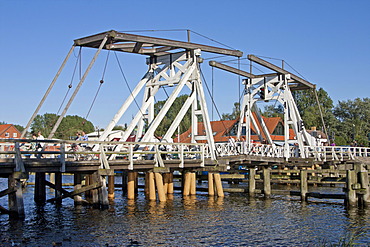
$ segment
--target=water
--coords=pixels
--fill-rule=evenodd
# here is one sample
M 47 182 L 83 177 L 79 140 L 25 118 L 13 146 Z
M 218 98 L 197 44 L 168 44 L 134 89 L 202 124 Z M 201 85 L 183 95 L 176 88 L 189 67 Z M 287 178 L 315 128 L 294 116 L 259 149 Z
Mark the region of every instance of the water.
M 28 186 L 24 192 L 26 217 L 24 221 L 12 220 L 6 215 L 0 215 L 0 246 L 51 246 L 55 245 L 64 246 L 320 246 L 339 243 L 340 240 L 350 236 L 358 236 L 355 242 L 363 246 L 370 246 L 370 210 L 358 209 L 346 210 L 341 203 L 331 202 L 314 202 L 302 203 L 295 197 L 275 196 L 271 199 L 251 199 L 242 194 L 226 194 L 225 198 L 213 198 L 203 194 L 184 198 L 178 193 L 170 200 L 164 203 L 146 201 L 143 192 L 139 192 L 139 197 L 136 201 L 126 199 L 119 188 L 115 188 L 116 198 L 108 210 L 95 209 L 84 206 L 74 207 L 72 199 L 64 199 L 61 207 L 50 204 L 43 206 L 36 206 L 33 202 L 33 186 Z M 321 190 L 330 190 L 334 193 L 338 193 L 339 188 L 325 187 Z M 0 190 L 4 189 L 6 179 L 0 179 Z M 6 206 L 7 197 L 2 197 L 0 201 L 0 205 Z M 49 191 L 48 198 L 53 196 L 53 192 Z

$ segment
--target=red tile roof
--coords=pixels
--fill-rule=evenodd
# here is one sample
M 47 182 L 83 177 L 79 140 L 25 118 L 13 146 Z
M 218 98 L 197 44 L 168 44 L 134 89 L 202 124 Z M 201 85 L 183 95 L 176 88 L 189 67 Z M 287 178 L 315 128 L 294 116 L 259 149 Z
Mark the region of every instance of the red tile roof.
M 215 142 L 227 142 L 229 138 L 229 133 L 232 129 L 238 122 L 238 120 L 225 120 L 221 121 L 211 121 L 211 126 Z M 280 121 L 283 125 L 283 122 L 280 117 L 274 117 L 270 118 L 262 117 L 270 134 L 272 134 L 278 125 Z M 191 127 L 189 129 L 180 135 L 180 142 L 185 143 L 191 143 Z M 206 135 L 205 130 L 203 122 L 198 122 L 198 135 Z M 284 141 L 284 135 L 271 135 L 272 141 Z M 262 130 L 262 126 L 257 121 L 257 125 L 261 132 L 263 139 L 267 139 Z M 295 137 L 294 132 L 291 128 L 289 131 L 290 140 Z M 258 140 L 258 136 L 251 134 L 251 139 L 256 141 Z M 251 123 L 252 132 L 256 133 L 256 130 Z M 177 142 L 179 138 L 174 138 L 174 141 Z M 207 142 L 202 140 L 197 142 Z M 235 138 L 237 136 L 232 136 Z

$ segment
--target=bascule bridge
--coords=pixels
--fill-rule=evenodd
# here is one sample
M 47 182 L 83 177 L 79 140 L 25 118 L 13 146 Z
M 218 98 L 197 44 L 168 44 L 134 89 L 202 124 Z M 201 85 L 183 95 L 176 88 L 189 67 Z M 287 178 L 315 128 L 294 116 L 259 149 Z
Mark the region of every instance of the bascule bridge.
M 233 164 L 248 166 L 250 179 L 254 181 L 255 168 L 259 166 L 264 169 L 264 177 L 269 179 L 269 168 L 274 165 L 287 165 L 296 166 L 297 162 L 306 167 L 327 162 L 344 162 L 348 160 L 354 160 L 356 156 L 370 156 L 369 150 L 361 148 L 328 147 L 318 146 L 307 132 L 292 95 L 293 90 L 315 89 L 315 85 L 286 70 L 253 55 L 248 55 L 249 61 L 274 71 L 268 74 L 258 74 L 237 69 L 215 61 L 210 61 L 208 65 L 242 76 L 243 90 L 241 109 L 237 127 L 237 139 L 242 140 L 232 145 L 228 143 L 215 143 L 205 93 L 200 66 L 203 61 L 202 54 L 206 53 L 232 57 L 239 60 L 243 55 L 242 51 L 194 43 L 125 33 L 112 30 L 98 34 L 76 39 L 42 99 L 30 119 L 20 139 L 0 139 L 0 176 L 8 178 L 10 188 L 0 192 L 0 196 L 9 195 L 9 209 L 0 206 L 0 211 L 24 216 L 21 181 L 27 179 L 30 172 L 35 173 L 35 201 L 44 203 L 46 199 L 45 185 L 55 189 L 55 197 L 47 201 L 61 203 L 64 198 L 73 198 L 76 203 L 89 203 L 103 207 L 108 206 L 108 197 L 114 196 L 114 174 L 118 171 L 123 174 L 123 186 L 127 191 L 128 199 L 134 199 L 137 191 L 137 175 L 139 171 L 145 173 L 145 194 L 151 200 L 165 201 L 167 194 L 173 193 L 173 173 L 178 170 L 182 175 L 182 195 L 191 195 L 196 193 L 196 172 L 208 171 L 208 194 L 223 197 L 223 191 L 220 174 Z M 97 141 L 85 141 L 55 140 L 53 137 L 100 54 L 103 50 L 136 54 L 146 56 L 147 70 L 111 119 Z M 76 47 L 95 49 L 95 53 L 68 100 L 46 140 L 29 140 L 23 138 L 46 100 Z M 260 102 L 277 102 L 284 107 L 284 140 L 282 145 L 275 143 L 256 104 Z M 162 138 L 158 139 L 154 134 L 179 95 L 185 93 L 186 97 L 185 101 Z M 105 141 L 109 134 L 134 103 L 138 108 L 120 141 Z M 173 143 L 169 141 L 174 135 L 185 115 L 189 110 L 191 115 L 190 143 Z M 155 97 L 163 87 L 170 91 L 162 108 L 156 115 L 154 111 Z M 73 173 L 75 189 L 70 192 L 62 188 L 62 173 Z M 77 150 L 69 148 L 74 145 L 82 144 L 90 145 L 91 149 Z M 35 150 L 25 148 L 34 143 L 42 143 L 42 148 Z M 135 129 L 137 133 L 134 142 L 125 142 Z M 55 174 L 54 182 L 46 180 L 46 172 Z M 251 134 L 257 135 L 259 139 L 258 143 L 252 141 Z M 198 129 L 201 120 L 205 131 Z M 165 150 L 160 149 L 165 145 L 172 148 Z M 265 194 L 269 190 L 266 181 Z M 80 197 L 84 192 L 86 201 Z

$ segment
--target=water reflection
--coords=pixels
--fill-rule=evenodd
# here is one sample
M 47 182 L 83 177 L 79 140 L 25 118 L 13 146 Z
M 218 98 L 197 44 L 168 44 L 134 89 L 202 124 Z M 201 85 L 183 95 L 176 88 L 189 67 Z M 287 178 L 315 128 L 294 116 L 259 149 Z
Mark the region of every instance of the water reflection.
M 25 193 L 26 221 L 11 220 L 6 216 L 0 214 L 0 246 L 11 246 L 12 242 L 19 245 L 34 246 L 50 246 L 54 243 L 60 243 L 64 246 L 132 246 L 136 245 L 151 246 L 157 245 L 174 246 L 234 246 L 238 245 L 255 246 L 316 246 L 324 242 L 333 244 L 338 243 L 339 238 L 347 234 L 359 235 L 358 242 L 365 246 L 370 244 L 370 209 L 360 209 L 354 208 L 346 211 L 343 205 L 305 202 L 278 197 L 269 199 L 259 198 L 250 198 L 244 194 L 226 194 L 226 197 L 210 197 L 204 194 L 184 197 L 180 194 L 175 194 L 168 198 L 166 202 L 152 201 L 145 199 L 144 193 L 140 191 L 136 200 L 127 200 L 120 189 L 115 191 L 115 201 L 111 202 L 108 210 L 95 209 L 85 206 L 74 206 L 73 200 L 69 199 L 64 200 L 62 206 L 58 207 L 48 203 L 42 206 L 36 206 L 33 202 L 33 188 L 29 187 Z

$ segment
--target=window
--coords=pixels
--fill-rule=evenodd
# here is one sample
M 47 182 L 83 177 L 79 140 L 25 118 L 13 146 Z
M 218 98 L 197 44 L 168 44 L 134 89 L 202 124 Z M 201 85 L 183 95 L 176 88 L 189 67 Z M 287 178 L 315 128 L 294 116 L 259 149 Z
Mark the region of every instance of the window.
M 278 123 L 278 124 L 272 134 L 275 135 L 284 135 L 284 127 L 282 123 Z
M 13 138 L 17 138 L 17 133 L 13 133 Z
M 5 136 L 5 137 L 9 137 L 10 136 L 8 131 L 7 133 L 6 131 Z

